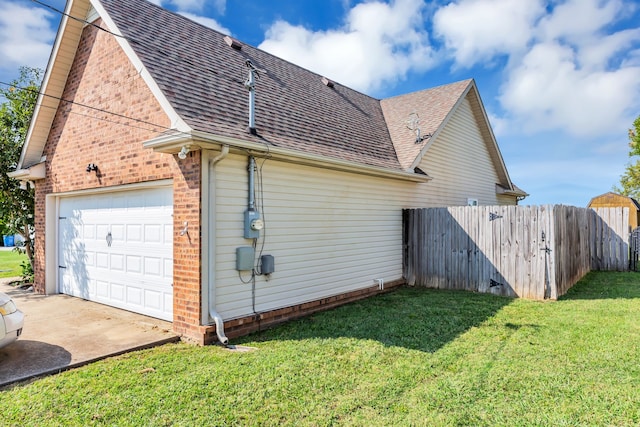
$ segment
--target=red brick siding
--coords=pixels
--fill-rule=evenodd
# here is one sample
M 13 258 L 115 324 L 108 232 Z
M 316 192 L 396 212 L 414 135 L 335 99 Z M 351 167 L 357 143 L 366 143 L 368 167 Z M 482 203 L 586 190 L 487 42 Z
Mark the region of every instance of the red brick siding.
M 169 119 L 144 81 L 123 52 L 113 36 L 88 25 L 83 31 L 79 46 L 62 98 L 76 103 L 60 102 L 44 151 L 46 158 L 47 178 L 36 183 L 36 219 L 35 287 L 38 292 L 45 291 L 45 198 L 47 194 L 106 187 L 166 179 L 174 179 L 174 331 L 197 339 L 200 327 L 200 152 L 190 153 L 187 159 L 178 161 L 177 157 L 143 148 L 142 142 L 156 136 L 170 126 Z M 189 225 L 189 234 L 182 237 L 178 234 L 186 220 Z M 88 163 L 96 163 L 99 172 L 86 173 Z M 117 114 L 109 114 L 99 110 L 106 110 Z M 87 108 L 77 104 L 87 105 L 95 108 Z

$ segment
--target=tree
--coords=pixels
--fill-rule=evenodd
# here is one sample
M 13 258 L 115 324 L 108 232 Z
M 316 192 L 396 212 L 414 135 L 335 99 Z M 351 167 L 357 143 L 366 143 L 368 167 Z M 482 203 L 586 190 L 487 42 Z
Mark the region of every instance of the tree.
M 627 164 L 625 171 L 620 178 L 620 187 L 614 186 L 613 190 L 620 194 L 632 197 L 636 199 L 640 198 L 640 159 L 636 159 L 634 163 Z M 640 156 L 640 115 L 633 123 L 633 128 L 629 129 L 629 144 L 630 148 L 629 157 Z
M 33 245 L 32 236 L 34 228 L 34 190 L 29 186 L 21 185 L 20 181 L 9 177 L 6 173 L 16 169 L 26 137 L 37 99 L 40 85 L 42 71 L 36 68 L 20 67 L 20 78 L 13 81 L 7 86 L 0 87 L 0 100 L 4 99 L 0 106 L 0 220 L 4 233 L 21 235 L 25 242 L 24 248 L 29 258 L 30 267 L 33 267 Z

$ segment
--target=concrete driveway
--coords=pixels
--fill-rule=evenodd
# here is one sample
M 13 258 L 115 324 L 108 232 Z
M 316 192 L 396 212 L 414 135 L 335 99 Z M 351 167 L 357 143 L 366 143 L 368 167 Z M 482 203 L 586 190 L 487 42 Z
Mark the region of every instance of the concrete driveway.
M 17 306 L 25 315 L 25 323 L 22 335 L 16 342 L 0 350 L 0 388 L 16 382 L 73 368 L 98 360 L 123 353 L 179 340 L 173 332 L 171 323 L 92 302 L 64 295 L 43 296 L 9 286 L 7 279 L 0 279 L 0 291 L 10 295 Z

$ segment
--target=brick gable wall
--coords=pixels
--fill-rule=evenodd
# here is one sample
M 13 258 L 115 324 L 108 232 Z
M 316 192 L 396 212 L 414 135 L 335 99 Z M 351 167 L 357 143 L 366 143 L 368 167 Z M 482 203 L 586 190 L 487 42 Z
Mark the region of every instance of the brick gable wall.
M 178 160 L 176 156 L 154 152 L 142 146 L 143 141 L 153 138 L 170 126 L 169 119 L 144 81 L 128 59 L 113 36 L 88 25 L 84 29 L 62 98 L 75 103 L 61 102 L 53 122 L 45 148 L 47 178 L 36 183 L 36 208 L 35 289 L 42 294 L 45 290 L 45 199 L 48 194 L 108 187 L 173 178 L 174 196 L 174 332 L 198 339 L 200 318 L 200 152 L 190 153 L 186 160 Z M 180 236 L 178 232 L 187 220 L 189 224 L 189 236 Z M 86 173 L 86 166 L 92 162 L 98 166 L 98 172 Z

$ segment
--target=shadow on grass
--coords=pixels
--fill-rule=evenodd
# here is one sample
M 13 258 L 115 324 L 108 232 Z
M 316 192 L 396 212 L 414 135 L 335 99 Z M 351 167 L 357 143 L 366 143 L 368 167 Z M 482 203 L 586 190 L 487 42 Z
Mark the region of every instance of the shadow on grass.
M 453 291 L 405 287 L 387 294 L 383 294 L 284 324 L 274 329 L 257 333 L 246 337 L 243 341 L 297 340 L 313 338 L 326 339 L 342 337 L 377 341 L 387 346 L 395 346 L 427 352 L 434 352 L 471 328 L 480 324 L 492 316 L 501 309 L 512 302 L 513 298 L 462 291 Z
M 566 294 L 559 298 L 560 301 L 564 300 L 611 299 L 631 299 L 640 298 L 640 273 L 632 272 L 612 272 L 594 271 L 589 273 L 571 288 Z

